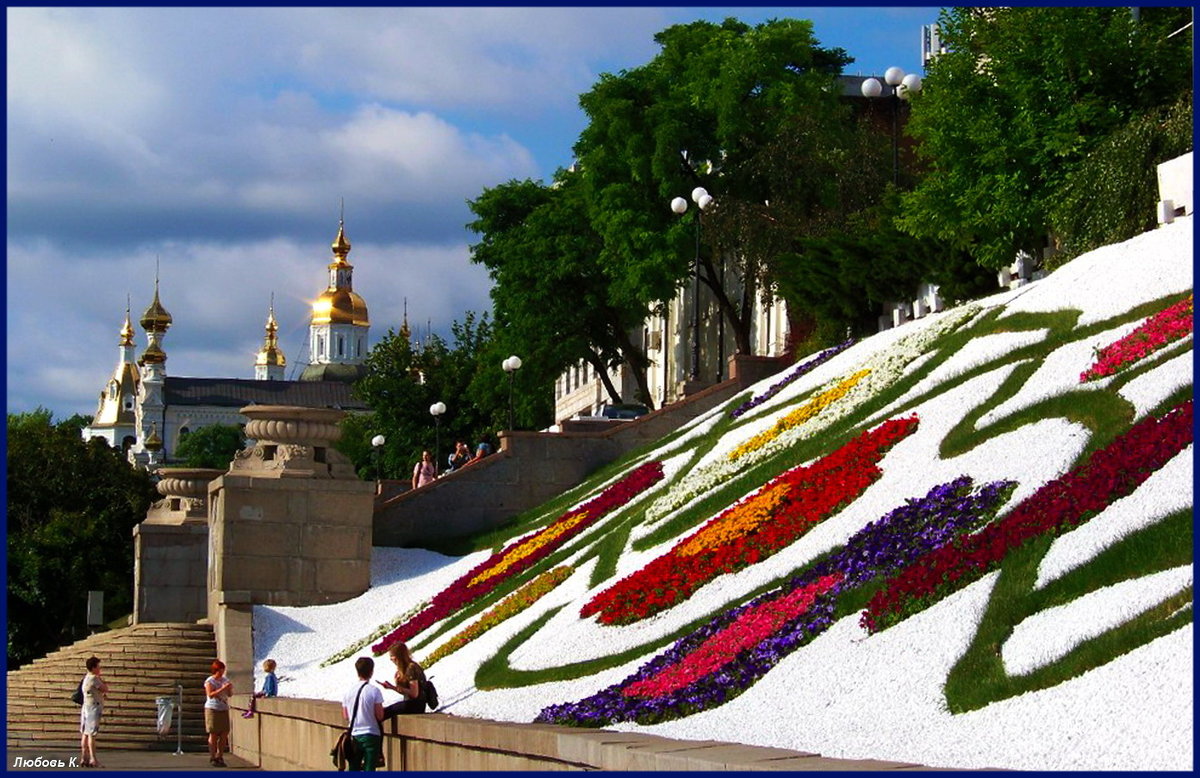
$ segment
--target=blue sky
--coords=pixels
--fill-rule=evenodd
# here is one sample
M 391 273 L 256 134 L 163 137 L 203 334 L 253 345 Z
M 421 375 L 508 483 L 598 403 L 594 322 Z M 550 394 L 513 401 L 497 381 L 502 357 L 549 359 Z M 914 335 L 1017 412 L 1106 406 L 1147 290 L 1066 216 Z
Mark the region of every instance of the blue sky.
M 442 8 L 7 8 L 8 411 L 46 406 L 58 417 L 94 411 L 97 394 L 115 365 L 127 294 L 135 321 L 152 298 L 156 260 L 161 264 L 161 299 L 176 322 L 164 340 L 168 374 L 251 378 L 272 293 L 289 371 L 305 362 L 308 302 L 323 289 L 342 197 L 356 286 L 370 308 L 373 342 L 400 323 L 406 297 L 411 322 L 443 333 L 468 310 L 488 311 L 488 277 L 470 262 L 467 199 L 512 178 L 549 179 L 556 168 L 571 164 L 571 149 L 586 121 L 576 102 L 601 73 L 637 67 L 655 55 L 654 33 L 672 24 L 735 17 L 752 24 L 775 18 L 810 18 L 821 45 L 843 47 L 855 60 L 846 73 L 878 74 L 892 64 L 919 73 L 921 25 L 937 21 L 938 8 L 792 7 Z

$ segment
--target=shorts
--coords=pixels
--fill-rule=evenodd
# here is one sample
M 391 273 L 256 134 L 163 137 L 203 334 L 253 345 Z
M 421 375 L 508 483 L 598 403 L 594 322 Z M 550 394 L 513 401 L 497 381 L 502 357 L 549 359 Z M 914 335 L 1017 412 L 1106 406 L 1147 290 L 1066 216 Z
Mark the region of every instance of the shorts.
M 204 708 L 205 720 L 205 726 L 207 734 L 229 734 L 231 726 L 229 710 L 217 710 L 209 708 Z

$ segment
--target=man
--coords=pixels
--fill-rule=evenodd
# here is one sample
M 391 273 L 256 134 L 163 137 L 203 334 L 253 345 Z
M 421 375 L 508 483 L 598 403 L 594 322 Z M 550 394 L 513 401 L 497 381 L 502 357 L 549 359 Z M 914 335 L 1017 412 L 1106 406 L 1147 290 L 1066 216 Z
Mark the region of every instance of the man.
M 467 464 L 471 458 L 471 453 L 464 441 L 458 441 L 454 451 L 448 456 L 448 471 L 453 472 Z
M 360 657 L 354 662 L 359 681 L 343 697 L 343 713 L 347 721 L 352 722 L 351 735 L 359 746 L 359 753 L 349 758 L 349 769 L 353 771 L 375 771 L 382 744 L 382 734 L 380 722 L 384 717 L 383 697 L 380 688 L 370 683 L 374 669 L 374 660 L 369 657 Z

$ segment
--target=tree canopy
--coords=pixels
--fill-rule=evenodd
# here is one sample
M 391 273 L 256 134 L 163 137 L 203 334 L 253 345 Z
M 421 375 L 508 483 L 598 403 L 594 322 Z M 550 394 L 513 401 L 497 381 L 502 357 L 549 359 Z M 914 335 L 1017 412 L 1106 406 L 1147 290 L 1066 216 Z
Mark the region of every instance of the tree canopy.
M 246 441 L 243 429 L 237 425 L 210 424 L 199 428 L 183 436 L 176 447 L 174 458 L 178 464 L 186 467 L 201 468 L 227 469 L 237 452 L 244 448 Z
M 1144 7 L 1136 15 L 1124 7 L 945 8 L 938 23 L 942 41 L 950 50 L 930 62 L 922 91 L 914 97 L 909 132 L 921 142 L 918 151 L 927 161 L 929 172 L 904 201 L 899 226 L 911 235 L 949 241 L 971 250 L 978 262 L 991 269 L 1012 262 L 1019 249 L 1034 253 L 1044 245 L 1053 206 L 1067 191 L 1063 186 L 1091 150 L 1134 118 L 1174 102 L 1192 87 L 1191 33 L 1169 36 L 1190 21 L 1191 9 Z
M 88 590 L 104 591 L 104 616 L 107 621 L 132 612 L 133 578 L 133 527 L 142 521 L 156 493 L 148 473 L 135 469 L 101 439 L 82 440 L 76 419 L 55 423 L 49 411 L 40 408 L 32 412 L 7 415 L 7 543 L 8 587 L 7 612 L 8 667 L 14 668 L 86 634 L 85 614 Z

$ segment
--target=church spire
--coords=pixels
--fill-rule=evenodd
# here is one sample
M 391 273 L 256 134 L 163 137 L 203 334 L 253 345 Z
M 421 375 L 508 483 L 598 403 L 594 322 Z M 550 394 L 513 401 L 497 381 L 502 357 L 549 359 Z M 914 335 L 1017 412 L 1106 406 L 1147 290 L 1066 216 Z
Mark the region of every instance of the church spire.
M 408 322 L 407 313 L 407 298 L 403 297 L 403 315 L 402 324 L 399 331 L 400 336 L 407 341 L 411 341 L 411 330 Z
M 159 297 L 159 280 L 158 263 L 156 259 L 155 289 L 153 301 L 143 314 L 140 320 L 140 324 L 147 334 L 149 343 L 139 360 L 140 364 L 161 364 L 166 362 L 166 355 L 161 346 L 160 341 L 173 322 L 172 317 L 161 303 Z
M 265 326 L 265 335 L 262 349 L 258 352 L 255 364 L 255 380 L 283 380 L 286 363 L 286 358 L 278 346 L 277 333 L 278 327 L 273 310 L 273 293 L 272 293 L 267 322 Z
M 119 344 L 122 348 L 135 346 L 133 340 L 135 332 L 131 322 L 130 307 L 130 302 L 128 294 L 127 301 L 126 313 L 123 325 L 120 332 L 121 340 Z

